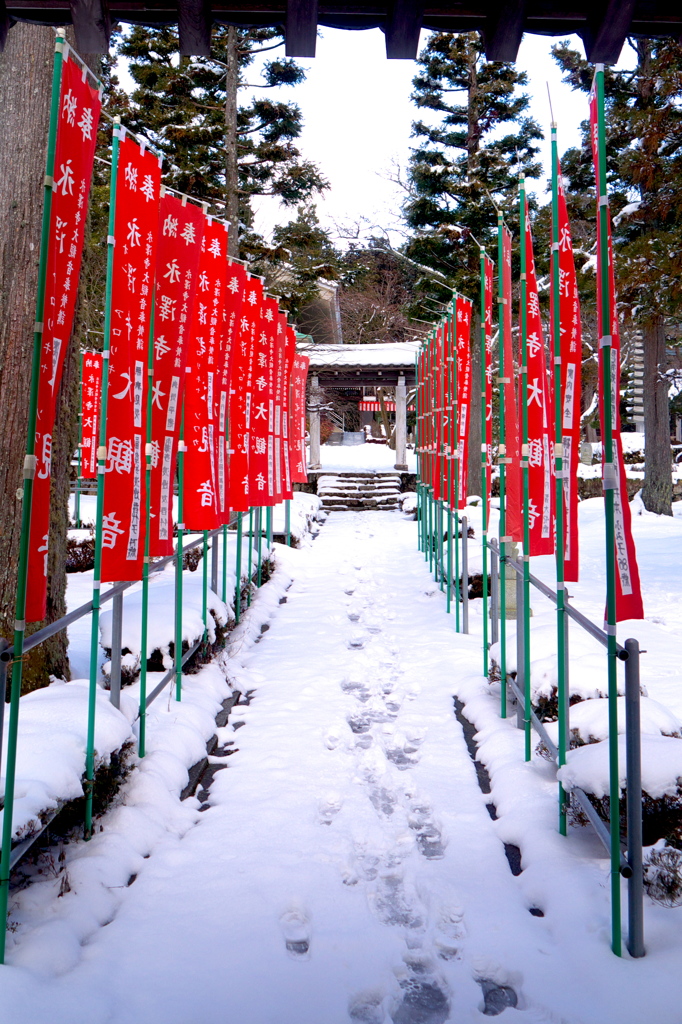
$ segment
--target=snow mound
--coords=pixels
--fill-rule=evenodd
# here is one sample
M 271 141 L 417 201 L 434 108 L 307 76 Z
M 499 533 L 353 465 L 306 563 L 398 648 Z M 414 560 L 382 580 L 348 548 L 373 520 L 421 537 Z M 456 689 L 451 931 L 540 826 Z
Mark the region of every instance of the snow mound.
M 653 799 L 676 795 L 682 778 L 682 738 L 642 734 L 641 740 L 642 768 L 642 789 Z M 559 769 L 557 776 L 567 790 L 580 788 L 599 799 L 609 795 L 609 744 L 605 740 L 583 746 L 569 752 L 566 765 Z M 621 735 L 618 740 L 619 756 L 619 786 L 622 793 L 626 788 L 626 758 L 625 737 Z
M 577 740 L 579 744 L 595 743 L 608 738 L 608 698 L 594 698 L 574 705 L 570 710 L 570 727 L 571 741 Z M 643 735 L 661 735 L 680 738 L 680 722 L 663 704 L 643 696 L 640 701 L 641 731 Z M 625 734 L 625 699 L 621 697 L 617 699 L 618 717 L 618 733 Z M 554 743 L 558 745 L 558 723 L 546 723 L 547 732 Z

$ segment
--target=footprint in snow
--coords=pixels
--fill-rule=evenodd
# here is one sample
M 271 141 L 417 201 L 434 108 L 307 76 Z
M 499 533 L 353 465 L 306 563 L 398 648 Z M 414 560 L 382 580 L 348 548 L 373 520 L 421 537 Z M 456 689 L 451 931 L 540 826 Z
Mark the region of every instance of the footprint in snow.
M 337 793 L 330 793 L 320 801 L 318 808 L 318 820 L 320 824 L 330 825 L 343 806 L 343 799 L 341 795 Z
M 419 907 L 416 895 L 407 891 L 401 871 L 395 867 L 386 869 L 379 875 L 376 888 L 372 898 L 375 910 L 379 918 L 384 924 L 404 927 L 410 929 L 421 929 L 424 924 L 424 916 Z
M 348 1011 L 350 1020 L 364 1024 L 383 1024 L 385 1017 L 385 1013 L 382 1007 L 383 995 L 380 991 L 367 991 L 359 993 L 350 1000 Z
M 398 802 L 397 795 L 386 786 L 377 786 L 370 791 L 370 800 L 377 813 L 386 817 L 390 817 L 394 812 Z
M 403 991 L 402 999 L 390 1016 L 394 1024 L 443 1024 L 450 1019 L 450 1001 L 443 988 L 433 975 L 426 973 L 412 975 L 400 983 Z
M 286 911 L 280 918 L 280 924 L 285 941 L 286 949 L 291 958 L 297 960 L 310 959 L 309 951 L 310 947 L 310 922 L 305 912 L 299 908 L 293 907 Z
M 463 921 L 463 912 L 459 907 L 453 906 L 442 910 L 434 935 L 434 946 L 440 959 L 449 961 L 460 958 L 461 945 L 466 935 L 466 931 Z
M 504 1012 L 508 1008 L 514 1008 L 518 1006 L 518 992 L 522 981 L 520 973 L 508 971 L 493 961 L 489 961 L 484 957 L 479 957 L 474 960 L 473 966 L 476 974 L 476 981 L 480 985 L 483 996 L 483 1004 L 480 1008 L 483 1014 L 487 1016 L 496 1016 Z

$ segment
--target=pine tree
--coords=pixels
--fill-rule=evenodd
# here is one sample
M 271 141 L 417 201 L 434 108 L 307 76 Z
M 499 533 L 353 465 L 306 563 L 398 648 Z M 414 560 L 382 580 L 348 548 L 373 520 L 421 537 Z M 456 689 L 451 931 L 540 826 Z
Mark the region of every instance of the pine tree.
M 501 207 L 510 226 L 517 222 L 517 187 L 520 172 L 533 179 L 540 175 L 537 141 L 543 136 L 538 125 L 528 114 L 529 98 L 522 90 L 527 83 L 526 75 L 510 63 L 486 63 L 481 37 L 476 33 L 434 33 L 418 59 L 420 70 L 414 80 L 413 101 L 431 117 L 413 123 L 413 134 L 419 142 L 410 159 L 407 183 L 408 196 L 402 212 L 413 235 L 406 248 L 407 255 L 424 267 L 432 268 L 444 277 L 441 284 L 426 271 L 417 281 L 416 290 L 425 296 L 416 315 L 422 319 L 438 319 L 433 300 L 447 303 L 453 288 L 471 297 L 476 311 L 479 291 L 479 252 L 469 235 L 495 255 L 497 218 L 494 203 Z M 477 480 L 480 469 L 480 388 L 473 389 L 470 442 L 470 479 Z M 480 331 L 474 326 L 472 331 L 473 379 L 480 373 Z
M 672 486 L 668 390 L 669 386 L 667 344 L 682 321 L 682 108 L 682 45 L 668 40 L 638 40 L 632 43 L 638 59 L 634 70 L 606 72 L 607 115 L 607 153 L 609 197 L 613 218 L 616 281 L 620 311 L 630 329 L 642 331 L 644 354 L 645 481 L 642 500 L 649 511 L 671 515 Z M 564 42 L 552 49 L 569 85 L 586 93 L 590 88 L 593 68 Z M 592 163 L 587 122 L 583 125 L 583 150 L 569 153 L 564 169 L 573 190 L 589 189 L 594 203 L 594 182 L 589 183 Z
M 278 197 L 283 205 L 293 207 L 328 187 L 316 166 L 303 158 L 294 143 L 302 131 L 302 115 L 297 105 L 258 97 L 240 106 L 237 91 L 247 86 L 265 89 L 302 82 L 305 72 L 291 59 L 266 60 L 260 82 L 246 82 L 243 74 L 252 67 L 257 54 L 282 46 L 281 32 L 268 28 L 243 29 L 215 24 L 212 33 L 211 57 L 178 58 L 178 38 L 176 27 L 151 28 L 135 26 L 119 46 L 119 52 L 129 60 L 129 70 L 137 87 L 132 95 L 133 128 L 147 135 L 168 158 L 169 170 L 164 178 L 171 186 L 210 203 L 224 204 L 226 217 L 239 231 L 231 230 L 230 252 L 239 256 L 240 241 L 245 255 L 261 242 L 253 232 L 252 197 L 269 195 Z

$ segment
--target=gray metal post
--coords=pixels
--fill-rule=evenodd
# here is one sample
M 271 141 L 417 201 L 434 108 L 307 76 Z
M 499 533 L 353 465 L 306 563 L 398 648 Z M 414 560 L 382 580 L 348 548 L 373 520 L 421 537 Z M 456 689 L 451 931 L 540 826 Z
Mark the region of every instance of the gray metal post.
M 497 643 L 499 639 L 499 549 L 496 540 L 490 540 L 491 564 L 491 571 L 490 575 L 491 583 L 490 607 L 491 627 L 491 644 Z
M 123 609 L 123 593 L 114 596 L 112 603 L 112 639 L 110 673 L 110 701 L 116 708 L 120 708 L 121 670 L 122 629 Z M 141 657 L 145 657 L 145 652 L 141 652 Z
M 464 634 L 468 634 L 469 630 L 469 583 L 468 560 L 468 518 L 465 516 L 461 518 L 461 532 L 462 544 L 461 553 L 462 557 L 461 562 L 461 583 L 462 605 L 462 630 Z
M 218 582 L 219 554 L 218 533 L 213 531 L 211 543 L 211 588 L 214 593 L 218 594 Z
M 2 751 L 2 747 L 4 728 L 4 720 L 6 697 L 7 669 L 12 656 L 6 653 L 9 644 L 6 639 L 0 637 L 0 754 Z
M 524 648 L 525 644 L 524 625 L 524 585 L 523 578 L 517 571 L 509 569 L 515 573 L 516 597 L 516 656 L 517 660 L 516 679 L 517 688 L 521 693 L 525 693 L 525 665 Z M 524 708 L 522 702 L 517 699 L 517 728 L 524 729 Z
M 311 470 L 321 469 L 320 431 L 320 399 L 319 382 L 317 376 L 313 376 L 311 382 L 309 412 L 309 433 L 310 437 L 309 466 Z
M 400 375 L 395 390 L 395 449 L 396 457 L 394 469 L 404 472 L 408 470 L 406 459 L 407 413 L 406 404 L 407 392 L 404 375 Z
M 625 666 L 626 742 L 627 831 L 627 857 L 632 873 L 628 881 L 628 949 L 633 959 L 645 956 L 644 939 L 643 900 L 641 747 L 640 716 L 640 700 L 639 645 L 636 639 L 627 639 L 624 645 L 628 655 Z

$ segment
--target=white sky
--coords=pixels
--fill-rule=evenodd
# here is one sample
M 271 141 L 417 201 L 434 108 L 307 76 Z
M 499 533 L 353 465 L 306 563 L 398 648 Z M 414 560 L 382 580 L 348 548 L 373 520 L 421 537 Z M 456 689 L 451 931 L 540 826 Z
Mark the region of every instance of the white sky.
M 409 99 L 417 67 L 414 61 L 386 60 L 383 34 L 380 29 L 354 32 L 324 28 L 318 38 L 316 59 L 298 61 L 307 71 L 306 82 L 293 88 L 279 90 L 281 96 L 295 101 L 302 109 L 305 125 L 299 147 L 304 155 L 317 163 L 332 187 L 317 203 L 318 214 L 325 227 L 364 220 L 390 230 L 395 240 L 399 240 L 400 189 L 387 179 L 394 164 L 406 166 L 412 144 L 411 124 L 418 112 Z M 550 114 L 546 88 L 549 82 L 558 130 L 560 152 L 580 142 L 579 124 L 587 115 L 587 99 L 561 83 L 560 71 L 550 55 L 551 37 L 524 36 L 517 65 L 528 73 L 532 115 L 548 133 L 542 156 L 549 173 L 549 134 Z M 275 223 L 287 221 L 293 215 L 268 199 L 258 201 L 256 228 L 267 234 Z M 541 194 L 545 187 L 544 180 L 535 186 Z M 582 52 L 582 44 L 576 36 L 572 41 Z

